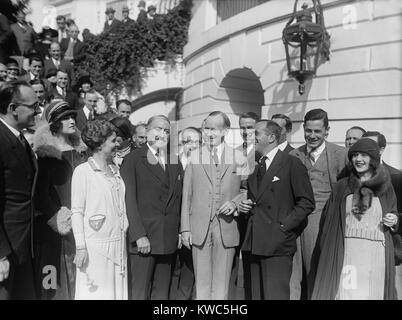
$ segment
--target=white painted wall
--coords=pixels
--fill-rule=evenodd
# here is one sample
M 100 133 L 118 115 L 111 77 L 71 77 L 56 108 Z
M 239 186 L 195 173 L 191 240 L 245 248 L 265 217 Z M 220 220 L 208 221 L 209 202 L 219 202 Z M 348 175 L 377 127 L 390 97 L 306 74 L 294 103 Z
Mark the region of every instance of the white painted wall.
M 381 131 L 387 137 L 388 145 L 384 155 L 384 160 L 397 168 L 402 169 L 402 76 L 401 69 L 402 29 L 402 2 L 398 0 L 364 0 L 350 4 L 337 5 L 324 11 L 326 25 L 331 37 L 331 60 L 319 67 L 316 78 L 306 84 L 306 93 L 299 97 L 297 81 L 288 79 L 284 48 L 281 37 L 287 19 L 276 19 L 292 12 L 294 1 L 273 0 L 246 11 L 208 29 L 195 25 L 205 20 L 206 10 L 201 9 L 207 5 L 197 1 L 193 11 L 194 16 L 190 27 L 189 42 L 185 49 L 184 57 L 186 68 L 184 102 L 180 112 L 179 128 L 191 125 L 197 126 L 207 113 L 213 110 L 223 110 L 235 119 L 240 112 L 239 107 L 247 112 L 253 95 L 240 90 L 229 96 L 228 92 L 220 87 L 222 81 L 230 71 L 240 68 L 249 68 L 257 75 L 264 91 L 264 106 L 260 109 L 264 119 L 276 113 L 284 113 L 290 116 L 296 123 L 291 139 L 295 146 L 302 144 L 304 139 L 300 123 L 308 110 L 319 107 L 327 111 L 331 120 L 330 141 L 343 145 L 345 131 L 355 124 L 370 130 Z M 322 4 L 326 4 L 337 1 L 326 0 Z M 237 121 L 233 121 L 233 125 L 238 126 Z

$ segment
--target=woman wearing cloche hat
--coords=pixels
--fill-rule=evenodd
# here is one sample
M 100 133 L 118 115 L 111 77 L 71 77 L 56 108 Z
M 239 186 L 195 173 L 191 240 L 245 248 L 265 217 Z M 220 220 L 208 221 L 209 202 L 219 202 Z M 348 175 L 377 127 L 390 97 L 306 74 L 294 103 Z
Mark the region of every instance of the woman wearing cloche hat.
M 36 130 L 34 137 L 34 149 L 38 157 L 39 172 L 35 197 L 35 205 L 40 214 L 35 219 L 35 244 L 37 261 L 36 266 L 37 283 L 40 290 L 40 296 L 41 300 L 55 299 L 70 300 L 74 298 L 75 282 L 75 267 L 73 263 L 75 252 L 75 245 L 73 235 L 71 231 L 71 180 L 74 169 L 86 160 L 85 153 L 86 148 L 75 125 L 76 110 L 72 108 L 64 100 L 53 100 L 45 110 L 43 116 L 47 122 Z M 43 269 L 47 266 L 55 266 L 57 273 L 57 288 L 44 288 L 43 279 L 48 273 Z
M 396 207 L 396 197 L 387 171 L 380 162 L 380 155 L 379 148 L 376 142 L 367 138 L 362 138 L 349 149 L 348 154 L 351 176 L 342 179 L 337 183 L 322 213 L 319 233 L 312 261 L 312 268 L 309 279 L 314 286 L 310 295 L 312 300 L 391 300 L 396 298 L 395 284 L 394 251 L 393 237 L 398 224 L 398 215 Z

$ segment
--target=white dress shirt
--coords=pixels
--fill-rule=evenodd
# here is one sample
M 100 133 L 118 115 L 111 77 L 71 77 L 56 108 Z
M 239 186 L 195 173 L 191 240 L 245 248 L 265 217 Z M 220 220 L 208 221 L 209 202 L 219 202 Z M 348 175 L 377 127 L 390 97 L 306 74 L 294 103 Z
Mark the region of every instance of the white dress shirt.
M 156 150 L 151 146 L 150 146 L 148 142 L 147 145 L 151 151 L 156 160 L 160 163 L 163 168 L 164 169 L 165 169 L 166 161 L 164 152 L 161 150 Z
M 278 145 L 278 149 L 283 152 L 286 147 L 287 147 L 288 143 L 287 141 L 284 142 Z
M 20 138 L 20 134 L 21 134 L 18 130 L 12 127 L 8 124 L 5 121 L 5 120 L 0 117 L 0 121 L 15 135 L 18 139 Z
M 272 162 L 272 161 L 276 155 L 279 149 L 280 148 L 276 147 L 273 149 L 265 155 L 268 158 L 265 161 L 266 166 L 266 170 L 268 170 Z

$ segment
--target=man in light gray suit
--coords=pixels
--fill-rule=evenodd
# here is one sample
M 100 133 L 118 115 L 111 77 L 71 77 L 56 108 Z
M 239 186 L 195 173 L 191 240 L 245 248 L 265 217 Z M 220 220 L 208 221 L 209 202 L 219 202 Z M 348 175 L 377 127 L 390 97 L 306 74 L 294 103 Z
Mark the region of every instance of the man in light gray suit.
M 184 178 L 181 221 L 181 231 L 183 244 L 188 248 L 192 247 L 196 288 L 196 299 L 217 300 L 227 299 L 232 265 L 235 252 L 235 247 L 239 245 L 239 234 L 237 218 L 238 214 L 237 208 L 241 200 L 245 199 L 244 193 L 240 192 L 240 187 L 242 176 L 246 176 L 248 171 L 247 160 L 242 153 L 229 147 L 224 141 L 230 127 L 230 121 L 226 114 L 218 111 L 210 113 L 203 123 L 203 136 L 206 144 L 200 149 L 192 154 L 186 169 Z

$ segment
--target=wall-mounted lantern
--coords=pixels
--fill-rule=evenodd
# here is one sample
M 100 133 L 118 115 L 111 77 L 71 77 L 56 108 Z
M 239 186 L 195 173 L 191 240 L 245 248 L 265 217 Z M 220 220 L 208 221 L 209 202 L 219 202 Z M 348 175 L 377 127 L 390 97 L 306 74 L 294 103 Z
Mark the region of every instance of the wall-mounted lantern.
M 310 10 L 305 2 L 302 6 L 302 11 L 296 12 L 298 0 L 295 0 L 293 13 L 290 19 L 287 23 L 284 29 L 282 38 L 285 48 L 288 72 L 288 76 L 296 79 L 299 83 L 299 94 L 302 95 L 305 90 L 305 81 L 314 77 L 320 60 L 320 55 L 324 56 L 325 60 L 329 60 L 329 35 L 325 29 L 323 13 L 321 7 L 320 0 L 312 0 L 313 4 L 313 11 L 315 15 L 315 23 Z M 289 47 L 294 48 L 291 53 Z

